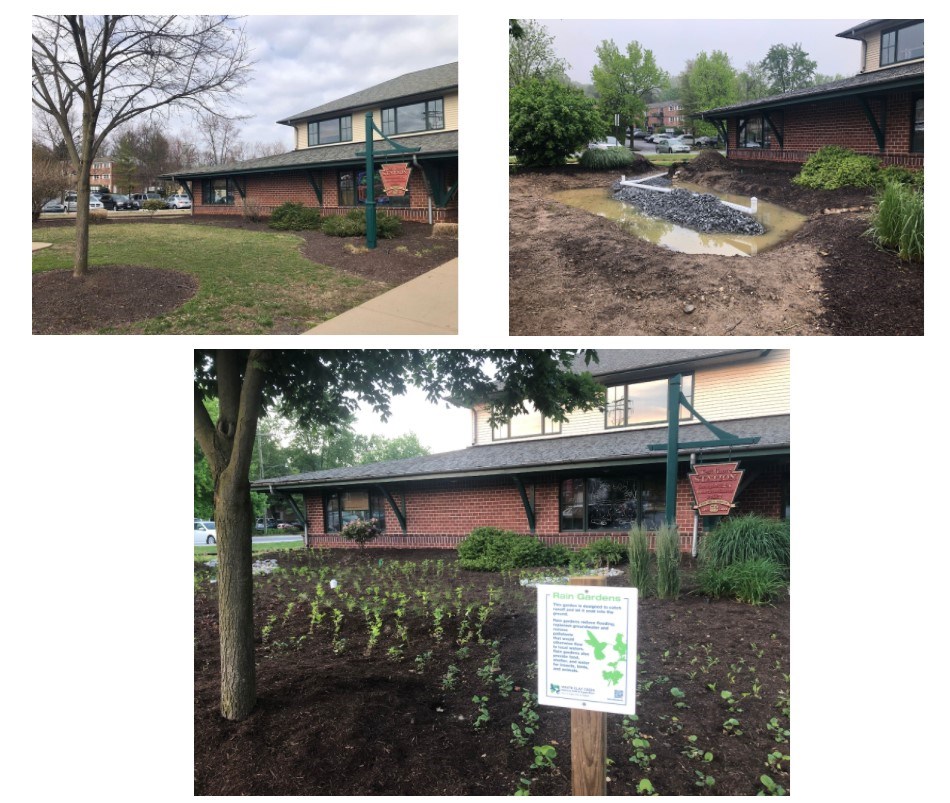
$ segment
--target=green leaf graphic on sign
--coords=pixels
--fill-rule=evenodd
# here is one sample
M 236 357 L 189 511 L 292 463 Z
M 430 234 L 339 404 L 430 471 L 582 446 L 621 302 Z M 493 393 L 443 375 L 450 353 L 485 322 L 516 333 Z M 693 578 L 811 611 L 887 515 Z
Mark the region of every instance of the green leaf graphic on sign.
M 594 658 L 597 660 L 605 660 L 605 650 L 608 645 L 608 642 L 600 642 L 593 633 L 588 630 L 588 638 L 585 643 L 593 647 L 594 653 Z
M 602 675 L 609 685 L 617 685 L 623 676 L 623 673 L 616 670 L 609 671 L 605 670 Z
M 618 655 L 618 660 L 626 660 L 627 649 L 627 645 L 624 641 L 622 633 L 617 633 L 615 643 L 612 648 Z

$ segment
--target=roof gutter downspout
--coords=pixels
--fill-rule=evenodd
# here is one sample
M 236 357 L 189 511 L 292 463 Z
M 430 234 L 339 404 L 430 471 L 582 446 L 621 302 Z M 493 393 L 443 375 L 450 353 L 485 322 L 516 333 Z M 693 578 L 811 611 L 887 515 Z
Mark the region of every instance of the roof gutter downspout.
M 695 559 L 698 553 L 698 519 L 699 521 L 698 509 L 694 509 L 692 545 L 692 557 Z M 694 470 L 696 463 L 696 453 L 694 452 L 690 454 L 690 468 Z
M 432 201 L 431 190 L 426 183 L 427 195 L 428 217 L 428 223 L 431 227 L 433 223 Z M 415 167 L 421 169 L 421 166 L 418 161 L 416 154 L 412 154 L 412 162 Z

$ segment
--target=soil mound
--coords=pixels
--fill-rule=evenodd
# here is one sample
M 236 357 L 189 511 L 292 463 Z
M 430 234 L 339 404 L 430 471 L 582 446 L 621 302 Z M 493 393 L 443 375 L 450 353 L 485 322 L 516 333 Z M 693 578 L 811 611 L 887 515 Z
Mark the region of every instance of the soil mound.
M 33 274 L 33 334 L 63 334 L 92 333 L 104 328 L 154 317 L 179 307 L 197 292 L 198 282 L 195 277 L 174 271 L 133 266 L 100 266 L 91 268 L 86 276 L 76 279 L 68 269 Z
M 677 165 L 677 171 L 689 175 L 693 175 L 708 172 L 714 172 L 727 171 L 733 168 L 732 164 L 723 156 L 718 151 L 712 150 L 707 150 L 702 152 L 694 159 L 681 165 Z

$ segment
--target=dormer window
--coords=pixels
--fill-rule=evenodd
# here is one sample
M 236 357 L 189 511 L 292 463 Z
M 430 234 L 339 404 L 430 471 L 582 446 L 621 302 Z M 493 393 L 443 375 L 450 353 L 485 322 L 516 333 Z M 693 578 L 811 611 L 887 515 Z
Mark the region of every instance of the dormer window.
M 561 433 L 561 424 L 543 416 L 530 405 L 526 404 L 528 412 L 513 416 L 509 422 L 500 424 L 492 430 L 493 440 L 503 440 L 517 438 L 556 434 Z
M 924 57 L 924 24 L 922 20 L 905 26 L 884 31 L 881 34 L 880 63 L 882 67 L 901 62 L 917 59 Z
M 605 415 L 605 427 L 610 428 L 650 424 L 661 424 L 667 422 L 667 407 L 668 379 L 607 387 L 607 399 Z M 682 392 L 692 403 L 693 393 L 693 375 L 684 375 L 682 381 Z M 680 421 L 689 420 L 691 416 L 688 411 L 680 407 Z
M 382 129 L 384 134 L 388 136 L 423 131 L 444 129 L 444 118 L 443 99 L 439 98 L 407 105 L 382 109 Z

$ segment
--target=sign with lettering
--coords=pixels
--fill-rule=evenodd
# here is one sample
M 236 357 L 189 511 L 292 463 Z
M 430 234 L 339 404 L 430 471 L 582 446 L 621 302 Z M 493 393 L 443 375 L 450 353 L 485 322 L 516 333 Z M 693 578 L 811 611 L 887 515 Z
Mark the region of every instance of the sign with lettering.
M 635 714 L 636 666 L 637 589 L 574 585 L 543 585 L 538 585 L 538 700 L 540 704 L 622 714 Z
M 385 193 L 390 196 L 401 196 L 406 194 L 412 165 L 407 163 L 405 164 L 385 164 L 380 167 L 379 171 L 382 181 Z
M 695 508 L 701 516 L 726 516 L 734 506 L 733 502 L 743 474 L 743 470 L 738 470 L 738 462 L 711 464 L 693 466 L 695 473 L 688 475 L 696 503 Z

